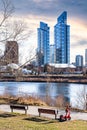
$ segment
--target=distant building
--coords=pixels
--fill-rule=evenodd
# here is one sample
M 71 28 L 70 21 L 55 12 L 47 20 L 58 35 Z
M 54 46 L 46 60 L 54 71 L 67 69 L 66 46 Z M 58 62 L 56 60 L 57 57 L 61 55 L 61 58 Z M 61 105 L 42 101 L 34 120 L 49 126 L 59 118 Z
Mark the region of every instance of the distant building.
M 70 73 L 74 74 L 76 69 L 76 68 L 77 67 L 72 64 L 60 64 L 50 63 L 49 65 L 48 63 L 47 72 L 48 72 L 52 74 L 69 74 Z
M 85 49 L 85 66 L 87 66 L 87 49 Z
M 81 55 L 77 55 L 76 58 L 76 66 L 79 67 L 83 67 L 83 56 Z
M 54 63 L 54 58 L 55 50 L 55 46 L 54 45 L 50 45 L 50 63 Z
M 38 46 L 37 50 L 38 60 L 38 64 L 39 66 L 44 65 L 48 63 L 49 63 L 50 57 L 50 56 L 49 52 L 50 54 L 49 49 L 50 49 L 49 46 L 49 31 L 50 29 L 46 23 L 42 22 L 40 22 L 40 28 L 38 28 Z
M 19 63 L 18 60 L 19 55 L 18 54 L 18 45 L 16 41 L 7 41 L 5 48 L 4 57 L 3 58 L 5 63 L 8 64 L 13 63 L 18 64 Z
M 55 63 L 58 63 L 65 64 L 70 62 L 70 27 L 71 26 L 67 25 L 67 13 L 65 10 L 57 19 L 57 23 L 54 27 L 54 36 L 55 50 Z

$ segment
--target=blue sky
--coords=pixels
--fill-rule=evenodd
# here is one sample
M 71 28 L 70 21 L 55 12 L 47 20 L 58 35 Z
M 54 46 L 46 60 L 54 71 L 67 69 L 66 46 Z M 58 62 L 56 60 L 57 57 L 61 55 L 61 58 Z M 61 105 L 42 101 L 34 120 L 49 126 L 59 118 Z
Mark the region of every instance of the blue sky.
M 50 26 L 50 34 L 51 38 L 50 39 L 50 43 L 53 44 L 54 42 L 54 36 L 53 32 L 54 30 L 54 26 L 57 22 L 57 18 L 63 11 L 67 11 L 68 15 L 68 23 L 70 26 L 70 42 L 71 40 L 70 47 L 70 56 L 71 62 L 74 62 L 75 58 L 76 55 L 80 54 L 84 56 L 85 54 L 85 50 L 87 47 L 87 0 L 11 0 L 14 6 L 15 6 L 15 10 L 14 15 L 13 17 L 18 20 L 22 20 L 26 22 L 24 23 L 27 23 L 29 31 L 30 30 L 32 30 L 32 32 L 29 36 L 29 40 L 27 42 L 26 40 L 24 44 L 21 48 L 21 51 L 23 51 L 27 52 L 29 48 L 36 48 L 37 46 L 37 29 L 39 26 L 40 21 L 42 21 L 48 23 L 48 26 Z

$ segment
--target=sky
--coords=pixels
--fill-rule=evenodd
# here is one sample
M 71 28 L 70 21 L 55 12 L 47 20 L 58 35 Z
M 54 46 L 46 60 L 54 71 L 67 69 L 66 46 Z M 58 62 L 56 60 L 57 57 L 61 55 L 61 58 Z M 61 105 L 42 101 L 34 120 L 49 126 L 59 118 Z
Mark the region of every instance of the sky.
M 29 52 L 26 54 L 30 54 L 29 51 L 29 49 L 35 50 L 36 47 L 37 49 L 37 28 L 39 27 L 40 21 L 47 23 L 50 28 L 50 44 L 53 44 L 54 42 L 54 27 L 57 22 L 57 19 L 59 16 L 63 11 L 67 11 L 68 19 L 68 25 L 70 25 L 70 63 L 75 62 L 75 56 L 78 55 L 83 55 L 85 59 L 85 49 L 87 49 L 87 0 L 11 0 L 15 8 L 15 11 L 13 16 L 15 19 L 24 21 L 28 26 L 28 29 L 33 32 L 29 34 L 29 39 L 23 43 L 23 44 L 20 48 L 21 53 L 23 57 L 23 60 L 28 58 L 27 55 L 25 59 L 26 52 Z

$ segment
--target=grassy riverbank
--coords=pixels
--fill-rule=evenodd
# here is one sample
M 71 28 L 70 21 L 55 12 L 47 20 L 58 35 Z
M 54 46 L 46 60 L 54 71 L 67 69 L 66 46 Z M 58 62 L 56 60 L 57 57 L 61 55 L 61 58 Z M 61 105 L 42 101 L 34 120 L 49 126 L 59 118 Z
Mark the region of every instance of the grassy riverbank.
M 0 96 L 0 104 L 12 104 L 10 103 L 15 104 L 22 104 L 31 105 L 35 106 L 33 105 L 38 106 L 47 106 L 47 104 L 41 100 L 39 98 L 35 97 L 28 96 L 26 95 L 22 97 L 18 96 L 14 96 L 4 95 L 2 96 Z
M 27 95 L 23 97 L 13 96 L 6 95 L 8 96 L 4 95 L 2 96 L 0 96 L 0 104 L 16 104 L 23 105 L 38 106 L 44 106 L 48 107 L 46 106 L 50 107 L 50 105 L 49 105 L 51 101 L 51 98 L 50 97 L 46 98 L 46 99 L 47 100 L 43 101 L 39 98 L 35 97 L 31 96 L 33 97 L 29 96 L 27 96 Z M 63 101 L 61 97 L 60 97 L 57 99 L 55 100 L 59 103 L 55 104 L 58 105 L 53 107 L 57 107 L 61 109 L 65 109 L 65 107 L 63 103 Z M 76 108 L 71 108 L 72 111 L 79 112 L 86 112 L 87 114 L 87 110 L 83 110 Z
M 74 120 L 75 121 L 60 122 L 57 120 L 52 120 L 47 118 L 37 117 L 33 117 L 29 115 L 26 116 L 26 115 L 17 114 L 13 113 L 15 114 L 7 113 L 1 113 L 0 111 L 0 130 L 87 130 L 87 121 L 83 121 L 79 120 L 78 121 Z

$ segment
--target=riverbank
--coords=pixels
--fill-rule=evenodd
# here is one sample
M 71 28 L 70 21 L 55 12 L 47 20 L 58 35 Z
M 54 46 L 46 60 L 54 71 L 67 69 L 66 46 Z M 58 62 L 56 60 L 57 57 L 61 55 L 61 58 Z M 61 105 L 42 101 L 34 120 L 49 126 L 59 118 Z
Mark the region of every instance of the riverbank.
M 16 82 L 14 81 L 18 82 L 16 81 L 23 82 L 52 82 L 67 83 L 84 83 L 82 84 L 87 83 L 87 77 L 82 75 L 25 75 L 23 76 L 4 76 L 0 78 L 0 81 L 3 82 L 8 81 L 8 82 L 12 81 Z

